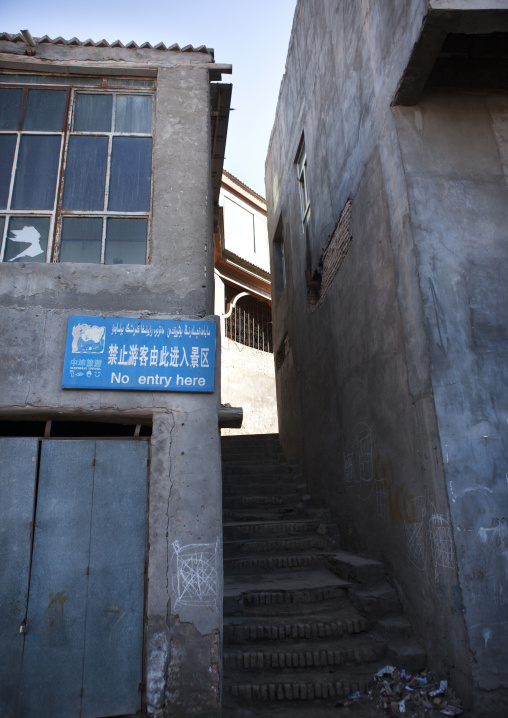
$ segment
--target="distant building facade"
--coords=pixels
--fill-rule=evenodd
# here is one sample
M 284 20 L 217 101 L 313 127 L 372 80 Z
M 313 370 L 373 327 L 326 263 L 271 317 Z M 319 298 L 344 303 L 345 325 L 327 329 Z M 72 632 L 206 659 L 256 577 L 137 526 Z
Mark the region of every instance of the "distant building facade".
M 508 547 L 506 468 L 507 464 L 508 241 L 508 3 L 503 0 L 398 0 L 394 2 L 298 0 L 267 162 L 267 199 L 273 282 L 274 347 L 281 442 L 288 454 L 299 457 L 309 489 L 331 508 L 340 525 L 343 547 L 382 558 L 389 565 L 405 609 L 437 675 L 444 676 L 479 716 L 505 716 L 508 702 L 508 668 L 506 559 Z
M 241 429 L 223 428 L 221 434 L 237 434 L 276 433 L 278 429 L 276 404 L 272 333 L 270 264 L 265 200 L 230 173 L 224 170 L 221 183 L 219 220 L 215 237 L 215 311 L 221 318 L 221 342 L 222 402 L 243 408 L 243 421 Z
M 221 538 L 222 526 L 219 412 L 220 398 L 220 324 L 213 307 L 213 217 L 217 213 L 231 86 L 218 81 L 232 66 L 215 64 L 211 48 L 172 47 L 30 37 L 0 34 L 0 321 L 2 328 L 0 414 L 0 534 L 2 558 L 0 641 L 0 715 L 44 718 L 146 714 L 161 716 L 219 715 L 222 600 Z

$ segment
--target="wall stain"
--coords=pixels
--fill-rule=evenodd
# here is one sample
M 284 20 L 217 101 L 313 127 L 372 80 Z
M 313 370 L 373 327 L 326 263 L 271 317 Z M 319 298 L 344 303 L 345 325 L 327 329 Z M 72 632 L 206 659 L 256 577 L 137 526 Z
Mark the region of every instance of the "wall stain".
M 63 618 L 65 604 L 69 598 L 65 590 L 55 593 L 49 592 L 49 602 L 46 610 L 50 616 L 49 622 L 52 627 L 55 623 L 56 619 Z

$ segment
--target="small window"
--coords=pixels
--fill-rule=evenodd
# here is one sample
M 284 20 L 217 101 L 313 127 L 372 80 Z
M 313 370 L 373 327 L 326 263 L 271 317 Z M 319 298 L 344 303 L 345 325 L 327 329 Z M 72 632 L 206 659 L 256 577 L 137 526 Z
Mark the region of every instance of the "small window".
M 307 171 L 307 158 L 305 146 L 305 141 L 303 135 L 302 137 L 296 159 L 297 176 L 299 184 L 301 209 L 302 222 L 307 222 L 310 212 L 310 203 L 308 190 Z
M 64 78 L 69 87 L 51 88 L 57 77 L 46 75 L 10 75 L 0 73 L 0 262 L 85 262 L 111 264 L 145 264 L 151 204 L 152 138 L 153 92 L 144 87 L 153 87 L 153 81 L 136 80 L 129 89 L 117 89 L 111 78 Z M 118 86 L 130 84 L 120 77 Z

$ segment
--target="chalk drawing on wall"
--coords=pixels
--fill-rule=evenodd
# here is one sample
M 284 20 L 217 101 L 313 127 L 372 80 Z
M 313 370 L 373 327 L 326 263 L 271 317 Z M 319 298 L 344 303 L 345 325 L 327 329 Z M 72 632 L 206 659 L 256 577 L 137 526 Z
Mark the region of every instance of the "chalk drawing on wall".
M 182 605 L 210 605 L 217 606 L 218 592 L 218 541 L 214 544 L 192 544 L 181 546 L 177 540 L 172 544 L 177 559 L 176 570 L 177 584 L 175 588 L 177 596 L 175 606 Z
M 406 540 L 409 560 L 418 569 L 423 570 L 425 563 L 424 525 L 423 522 L 406 523 L 405 525 Z
M 427 502 L 425 497 L 420 496 L 413 499 L 413 514 L 410 520 L 408 516 L 405 517 L 404 525 L 409 562 L 415 567 L 420 570 L 424 570 L 427 553 L 426 548 L 427 528 L 426 524 L 427 512 Z
M 453 544 L 450 523 L 447 519 L 440 514 L 435 513 L 430 516 L 429 523 L 429 531 L 436 582 L 438 579 L 438 567 L 450 569 L 453 569 L 454 565 Z
M 344 458 L 344 470 L 346 483 L 350 484 L 359 481 L 371 482 L 373 477 L 372 434 L 370 427 L 364 423 L 357 423 L 351 433 L 348 441 Z

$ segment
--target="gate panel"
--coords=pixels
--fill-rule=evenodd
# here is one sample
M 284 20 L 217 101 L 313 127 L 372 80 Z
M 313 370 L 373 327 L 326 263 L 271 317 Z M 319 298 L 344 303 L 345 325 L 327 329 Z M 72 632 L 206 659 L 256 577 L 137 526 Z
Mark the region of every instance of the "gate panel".
M 90 718 L 135 713 L 142 707 L 139 685 L 142 680 L 142 664 L 146 511 L 147 501 L 147 468 L 148 446 L 146 442 L 124 441 L 97 441 L 91 530 L 90 565 L 83 688 L 82 718 Z
M 24 637 L 20 632 L 20 626 L 26 615 L 30 566 L 31 540 L 31 524 L 33 516 L 37 467 L 38 441 L 34 438 L 1 438 L 0 443 L 0 605 L 0 715 L 4 718 L 11 718 L 17 715 L 17 708 Z
M 72 718 L 80 714 L 86 612 L 87 572 L 89 559 L 90 521 L 92 504 L 93 464 L 95 448 L 94 441 L 44 441 L 42 447 L 28 614 L 28 623 L 23 660 L 19 714 L 25 718 Z

